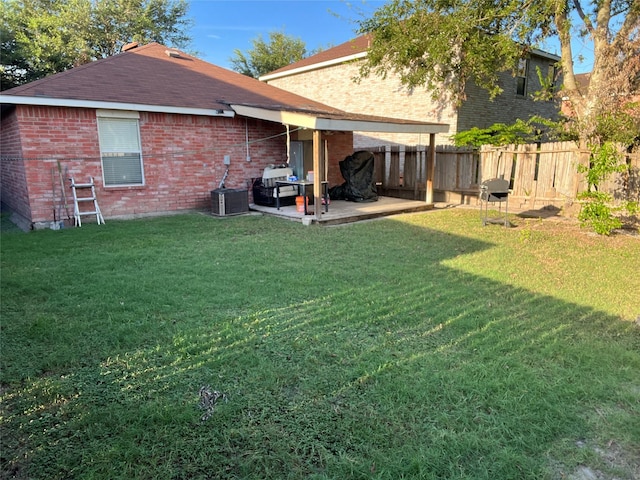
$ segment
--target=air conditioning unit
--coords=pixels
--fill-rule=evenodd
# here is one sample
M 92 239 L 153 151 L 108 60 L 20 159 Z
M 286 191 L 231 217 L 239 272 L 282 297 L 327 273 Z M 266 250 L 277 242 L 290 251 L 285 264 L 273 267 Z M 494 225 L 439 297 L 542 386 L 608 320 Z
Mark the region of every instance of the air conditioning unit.
M 246 190 L 221 188 L 211 191 L 211 195 L 212 213 L 217 216 L 226 216 L 246 213 L 249 211 L 248 200 L 248 191 Z

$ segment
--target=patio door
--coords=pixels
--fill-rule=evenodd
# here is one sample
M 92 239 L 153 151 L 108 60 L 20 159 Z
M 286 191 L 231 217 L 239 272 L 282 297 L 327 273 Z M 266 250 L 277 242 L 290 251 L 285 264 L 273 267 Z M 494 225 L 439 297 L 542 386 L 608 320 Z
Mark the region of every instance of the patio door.
M 293 170 L 294 174 L 300 179 L 306 179 L 307 173 L 313 170 L 313 145 L 312 141 L 303 141 L 290 141 L 290 156 L 289 165 Z

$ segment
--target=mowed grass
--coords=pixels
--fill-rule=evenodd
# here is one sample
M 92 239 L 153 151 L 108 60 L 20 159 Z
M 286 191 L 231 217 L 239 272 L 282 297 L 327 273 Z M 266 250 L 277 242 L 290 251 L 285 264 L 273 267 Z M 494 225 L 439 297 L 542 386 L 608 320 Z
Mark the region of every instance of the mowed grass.
M 515 228 L 482 227 L 477 210 L 451 209 L 332 228 L 310 226 L 256 215 L 220 219 L 198 214 L 84 226 L 80 229 L 2 234 L 1 241 L 1 453 L 3 478 L 38 479 L 507 479 L 567 478 L 587 471 L 608 478 L 632 479 L 640 473 L 640 302 L 640 240 L 633 236 L 596 237 L 568 223 L 514 218 Z

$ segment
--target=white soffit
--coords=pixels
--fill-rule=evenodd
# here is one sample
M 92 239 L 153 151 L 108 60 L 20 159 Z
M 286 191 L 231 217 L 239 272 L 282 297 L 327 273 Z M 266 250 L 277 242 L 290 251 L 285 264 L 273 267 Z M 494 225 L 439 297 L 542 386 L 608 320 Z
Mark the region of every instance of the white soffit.
M 315 114 L 283 110 L 274 110 L 250 106 L 232 104 L 231 108 L 239 115 L 257 119 L 316 130 L 376 132 L 393 133 L 417 133 L 428 134 L 447 133 L 449 129 L 449 124 L 427 123 L 405 123 L 400 120 L 388 119 L 388 121 L 362 118 L 331 118 L 330 114 L 319 113 Z M 346 112 L 345 117 L 350 116 Z
M 54 98 L 55 97 L 6 95 L 0 94 L 0 103 L 5 104 L 62 107 L 85 108 L 112 110 L 139 111 L 161 113 L 168 113 L 192 115 L 234 117 L 234 112 L 230 110 L 207 109 L 205 108 L 183 107 L 126 103 L 85 100 Z

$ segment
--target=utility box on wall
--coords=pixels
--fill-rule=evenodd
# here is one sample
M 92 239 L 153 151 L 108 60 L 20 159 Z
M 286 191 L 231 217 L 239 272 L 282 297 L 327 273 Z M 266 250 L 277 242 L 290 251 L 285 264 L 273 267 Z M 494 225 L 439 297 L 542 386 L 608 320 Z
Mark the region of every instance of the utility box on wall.
M 249 211 L 248 202 L 248 191 L 246 190 L 221 188 L 211 191 L 212 213 L 217 216 L 226 216 L 246 213 Z

